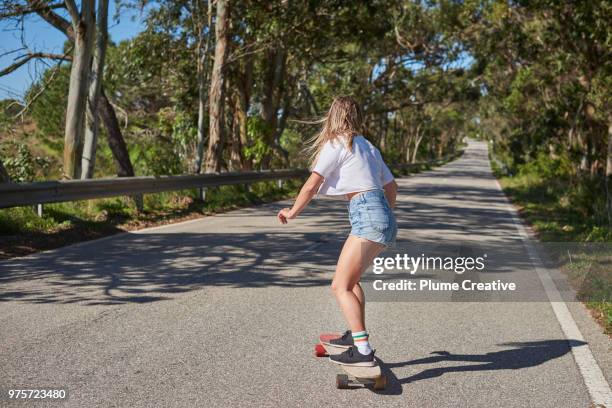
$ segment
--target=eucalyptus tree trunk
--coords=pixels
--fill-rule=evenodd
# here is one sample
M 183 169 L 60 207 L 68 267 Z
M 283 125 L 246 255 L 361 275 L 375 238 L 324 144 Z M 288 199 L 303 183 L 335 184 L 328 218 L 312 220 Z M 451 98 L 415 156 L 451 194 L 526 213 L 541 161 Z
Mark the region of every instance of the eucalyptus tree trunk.
M 415 155 L 411 149 L 411 146 L 415 145 L 416 140 L 418 135 L 420 134 L 421 128 L 421 123 L 418 123 L 415 128 L 411 123 L 410 127 L 411 131 L 407 142 L 406 155 L 406 163 L 411 163 L 413 162 L 412 155 Z
M 99 103 L 98 107 L 100 116 L 106 128 L 107 142 L 112 153 L 118 177 L 134 177 L 135 173 L 129 155 L 125 141 L 122 135 L 118 120 L 114 109 L 107 97 L 102 86 L 100 93 Z M 140 212 L 144 207 L 142 195 L 137 195 L 132 197 L 136 205 L 136 207 Z
M 289 154 L 281 145 L 281 137 L 284 130 L 286 128 L 287 120 L 290 114 L 292 97 L 289 92 L 285 92 L 283 105 L 282 109 L 282 113 L 279 120 L 274 133 L 272 145 L 274 151 L 276 151 L 283 161 L 285 166 L 289 166 Z
M 612 227 L 612 196 L 610 190 L 610 186 L 612 183 L 612 115 L 608 119 L 608 138 L 607 155 L 606 166 L 605 179 L 604 181 L 606 189 L 607 201 L 607 208 L 609 225 Z
M 264 92 L 263 109 L 262 115 L 264 120 L 275 130 L 277 122 L 277 115 L 281 100 L 284 86 L 284 81 L 285 65 L 287 53 L 284 49 L 278 48 L 271 53 L 273 57 L 269 60 L 270 64 L 268 67 L 267 75 Z
M 223 116 L 224 108 L 224 86 L 226 69 L 225 64 L 227 59 L 229 35 L 229 5 L 227 0 L 217 0 L 216 26 L 215 28 L 216 40 L 214 61 L 211 78 L 209 97 L 209 140 L 206 159 L 206 172 L 216 172 L 220 170 L 222 152 L 224 137 L 223 138 L 224 124 Z
M 101 118 L 105 125 L 108 145 L 112 153 L 117 171 L 118 177 L 133 177 L 135 173 L 131 162 L 125 141 L 122 135 L 120 126 L 116 116 L 115 111 L 102 88 L 98 107 Z
M 412 138 L 413 137 L 409 136 L 406 138 L 408 139 L 404 146 L 405 154 L 405 162 L 410 164 L 411 154 L 410 146 L 412 142 Z
M 284 92 L 284 79 L 286 58 L 287 54 L 285 50 L 279 47 L 268 52 L 267 58 L 268 64 L 264 78 L 261 115 L 267 126 L 266 142 L 273 150 L 277 150 L 274 141 L 277 131 L 279 106 Z M 265 169 L 269 168 L 272 158 L 272 154 L 267 154 L 262 160 L 261 166 Z
M 233 91 L 231 105 L 233 114 L 232 115 L 232 133 L 230 151 L 230 170 L 243 170 L 245 167 L 245 162 L 242 153 L 242 141 L 243 125 L 246 129 L 246 112 L 244 109 L 240 90 Z
M 85 137 L 81 165 L 81 179 L 88 179 L 93 177 L 95 165 L 95 159 L 97 148 L 97 142 L 99 127 L 99 118 L 98 107 L 102 83 L 106 49 L 108 38 L 107 24 L 108 10 L 108 0 L 98 0 L 97 25 L 95 54 L 94 53 L 86 114 L 86 122 Z
M 252 162 L 244 157 L 242 153 L 242 147 L 246 146 L 248 142 L 248 113 L 253 82 L 253 76 L 254 60 L 252 55 L 248 55 L 245 60 L 244 71 L 238 75 L 238 80 L 235 88 L 234 101 L 234 138 L 238 138 L 241 149 L 240 155 L 241 165 L 241 170 L 250 170 L 252 167 Z
M 204 149 L 206 138 L 206 121 L 205 117 L 206 113 L 207 85 L 207 73 L 208 57 L 210 50 L 210 46 L 212 34 L 212 1 L 208 0 L 208 13 L 207 20 L 208 32 L 204 41 L 204 30 L 202 26 L 200 29 L 198 47 L 198 61 L 197 65 L 198 85 L 198 128 L 196 157 L 194 169 L 195 174 L 201 172 L 204 153 Z
M 417 129 L 415 137 L 414 146 L 410 163 L 416 163 L 416 158 L 420 144 L 423 138 L 423 133 L 424 133 L 420 127 L 417 127 Z
M 611 179 L 612 175 L 612 117 L 609 118 L 608 129 L 608 142 L 607 151 L 606 172 L 606 177 Z
M 229 171 L 235 171 L 242 170 L 244 166 L 244 162 L 242 152 L 242 144 L 240 135 L 241 133 L 241 117 L 245 115 L 241 105 L 240 96 L 237 90 L 230 94 L 229 106 L 231 114 L 231 120 L 228 120 L 231 129 L 229 145 L 230 150 Z
M 6 169 L 3 164 L 2 160 L 0 158 L 0 183 L 7 183 L 11 182 L 10 177 Z
M 72 63 L 69 86 L 67 110 L 66 115 L 63 162 L 63 177 L 68 179 L 79 178 L 79 160 L 82 147 L 84 132 L 85 113 L 89 80 L 95 23 L 94 6 L 96 0 L 82 0 L 80 13 L 74 0 L 65 0 L 66 6 L 71 16 L 74 35 L 74 52 Z

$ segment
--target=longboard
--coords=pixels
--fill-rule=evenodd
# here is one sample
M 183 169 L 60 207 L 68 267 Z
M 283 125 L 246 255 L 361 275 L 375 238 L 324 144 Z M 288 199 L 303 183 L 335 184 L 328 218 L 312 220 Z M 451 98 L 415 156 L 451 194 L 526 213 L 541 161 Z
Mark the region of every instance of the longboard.
M 383 375 L 379 364 L 367 367 L 361 366 L 350 366 L 337 364 L 346 374 L 336 374 L 336 387 L 339 389 L 346 389 L 353 385 L 371 386 L 376 390 L 385 390 L 387 383 L 387 377 Z M 348 347 L 337 346 L 329 344 L 329 340 L 340 337 L 342 334 L 334 333 L 324 333 L 319 336 L 319 343 L 315 347 L 315 356 L 322 357 L 339 354 L 345 351 Z
M 371 386 L 376 390 L 385 390 L 387 383 L 387 377 L 383 375 L 379 364 L 377 363 L 376 365 L 367 367 L 361 366 L 355 366 L 339 365 L 346 374 L 337 374 L 336 379 L 336 387 L 339 389 L 346 389 L 353 385 Z
M 339 354 L 346 350 L 347 347 L 335 346 L 329 343 L 330 340 L 338 338 L 343 335 L 339 333 L 324 333 L 319 336 L 319 343 L 315 347 L 314 353 L 316 357 L 327 357 L 331 355 Z

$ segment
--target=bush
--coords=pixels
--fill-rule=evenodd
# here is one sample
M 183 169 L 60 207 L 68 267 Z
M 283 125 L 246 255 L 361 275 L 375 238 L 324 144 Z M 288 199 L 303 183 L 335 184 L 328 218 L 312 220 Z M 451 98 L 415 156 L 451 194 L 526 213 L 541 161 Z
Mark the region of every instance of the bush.
M 6 169 L 12 181 L 17 182 L 31 182 L 38 178 L 44 178 L 48 172 L 51 161 L 48 157 L 33 156 L 26 144 L 10 141 L 0 145 L 0 155 L 4 157 L 3 162 Z

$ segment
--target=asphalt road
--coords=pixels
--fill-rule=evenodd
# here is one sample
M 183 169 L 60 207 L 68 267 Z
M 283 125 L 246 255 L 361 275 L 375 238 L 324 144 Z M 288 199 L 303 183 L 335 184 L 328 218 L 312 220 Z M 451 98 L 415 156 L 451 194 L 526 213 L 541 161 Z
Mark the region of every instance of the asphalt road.
M 531 261 L 527 257 L 513 213 L 489 169 L 485 143 L 471 142 L 463 157 L 441 168 L 398 180 L 400 187 L 397 212 L 399 230 L 397 250 L 438 251 L 460 254 L 505 254 L 509 257 L 486 272 L 467 275 L 480 283 L 499 277 L 519 283 L 532 296 L 519 301 L 480 292 L 476 303 L 455 295 L 417 299 L 406 293 L 392 299 L 373 293 L 375 301 L 367 305 L 368 329 L 390 383 L 386 391 L 377 392 L 367 389 L 335 390 L 336 367 L 312 354 L 318 333 L 345 329 L 343 320 L 328 289 L 337 256 L 349 228 L 345 203 L 326 199 L 317 200 L 301 217 L 285 227 L 275 221 L 276 211 L 288 203 L 276 203 L 134 233 L 128 233 L 0 263 L 0 388 L 63 388 L 69 394 L 65 402 L 35 402 L 34 406 L 106 407 L 323 406 L 478 407 L 591 407 L 594 380 L 605 400 L 612 374 L 611 344 L 578 302 L 563 302 L 553 307 Z M 583 339 L 569 338 L 558 317 L 558 307 L 567 308 Z M 29 405 L 0 398 L 0 406 Z M 562 286 L 563 277 L 547 270 L 556 284 Z M 590 370 L 603 376 L 604 385 L 591 377 Z M 595 357 L 591 363 L 582 361 L 584 354 Z M 436 272 L 420 277 L 437 279 Z

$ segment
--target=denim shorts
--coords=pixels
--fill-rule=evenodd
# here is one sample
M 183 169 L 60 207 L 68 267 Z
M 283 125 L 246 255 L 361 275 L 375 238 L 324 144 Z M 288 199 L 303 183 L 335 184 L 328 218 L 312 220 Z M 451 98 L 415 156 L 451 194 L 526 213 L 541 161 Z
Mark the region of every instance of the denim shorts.
M 350 222 L 352 227 L 350 234 L 359 237 L 388 246 L 392 245 L 395 241 L 397 233 L 397 227 L 394 215 L 384 194 L 383 190 L 370 190 L 353 196 L 348 205 Z

